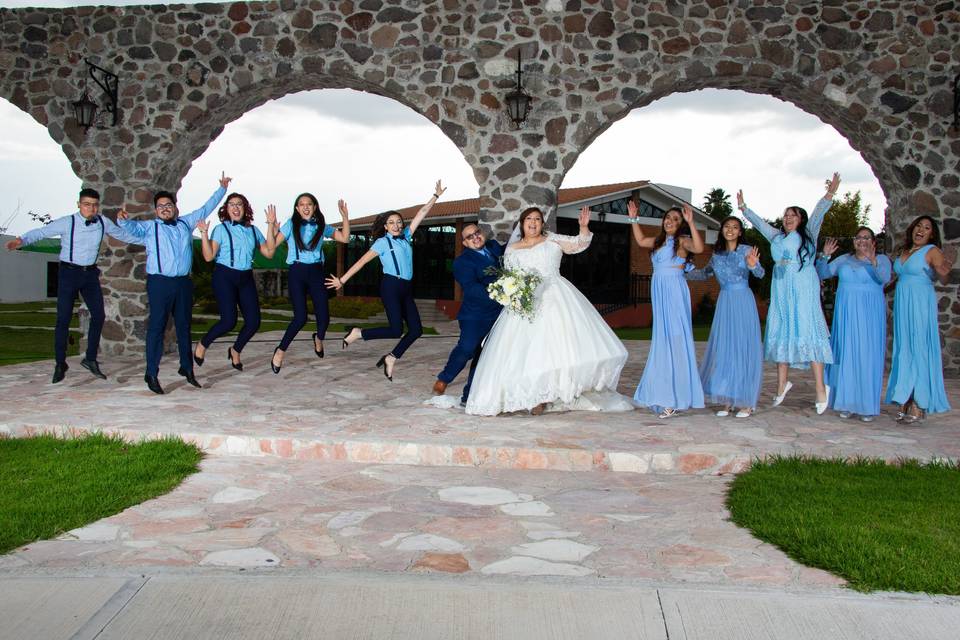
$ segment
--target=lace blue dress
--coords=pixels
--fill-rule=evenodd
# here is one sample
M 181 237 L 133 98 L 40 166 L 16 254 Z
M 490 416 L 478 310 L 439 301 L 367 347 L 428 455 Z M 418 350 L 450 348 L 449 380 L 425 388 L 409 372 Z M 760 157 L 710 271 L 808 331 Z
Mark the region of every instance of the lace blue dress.
M 891 278 L 891 262 L 885 255 L 877 255 L 877 267 L 850 254 L 845 254 L 829 262 L 824 258 L 818 259 L 816 266 L 821 278 L 838 277 L 839 282 L 835 300 L 831 341 L 834 363 L 825 367 L 825 381 L 830 387 L 829 407 L 837 411 L 844 411 L 863 416 L 879 416 L 886 345 L 886 305 L 882 288 Z
M 685 260 L 673 254 L 674 239 L 668 236 L 663 246 L 652 254 L 654 270 L 651 282 L 651 297 L 653 314 L 652 343 L 643 374 L 634 396 L 635 402 L 659 412 L 666 408 L 683 409 L 704 407 L 703 391 L 697 367 L 692 330 L 690 293 L 684 275 Z
M 820 301 L 820 282 L 815 265 L 816 243 L 824 217 L 833 201 L 821 198 L 808 218 L 807 229 L 814 242 L 801 270 L 798 254 L 802 239 L 797 232 L 785 233 L 772 226 L 750 209 L 744 209 L 744 216 L 770 241 L 774 267 L 771 297 L 766 320 L 766 333 L 764 343 L 765 360 L 785 364 L 794 368 L 807 369 L 810 362 L 833 363 L 829 334 Z
M 903 405 L 912 397 L 917 406 L 929 413 L 945 412 L 950 410 L 944 386 L 937 302 L 933 284 L 933 272 L 927 264 L 925 256 L 933 245 L 928 245 L 916 251 L 904 263 L 901 256 L 894 262 L 894 270 L 898 276 L 894 301 L 893 357 L 887 387 L 886 402 Z
M 734 252 L 714 253 L 706 268 L 686 274 L 689 280 L 704 280 L 711 276 L 716 277 L 721 287 L 706 349 L 699 367 L 699 373 L 706 399 L 709 403 L 742 408 L 756 408 L 762 379 L 763 359 L 759 320 L 755 298 L 748 285 L 749 274 L 762 279 L 766 272 L 759 263 L 752 269 L 748 268 L 745 257 L 752 247 L 740 243 Z

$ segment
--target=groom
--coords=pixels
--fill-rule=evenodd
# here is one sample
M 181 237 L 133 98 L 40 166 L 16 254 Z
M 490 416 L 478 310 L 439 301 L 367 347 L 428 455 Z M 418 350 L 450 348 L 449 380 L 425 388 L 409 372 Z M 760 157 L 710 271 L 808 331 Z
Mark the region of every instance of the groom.
M 496 280 L 497 275 L 485 272 L 491 267 L 498 268 L 504 248 L 494 240 L 487 241 L 479 225 L 470 223 L 462 231 L 462 240 L 465 250 L 453 262 L 454 277 L 461 286 L 463 294 L 462 304 L 457 316 L 460 327 L 460 336 L 457 344 L 452 351 L 445 367 L 438 375 L 432 391 L 436 395 L 443 395 L 447 387 L 463 369 L 468 361 L 472 360 L 467 381 L 462 393 L 461 404 L 466 404 L 474 374 L 481 351 L 481 343 L 491 329 L 501 310 L 501 305 L 490 298 L 486 286 Z

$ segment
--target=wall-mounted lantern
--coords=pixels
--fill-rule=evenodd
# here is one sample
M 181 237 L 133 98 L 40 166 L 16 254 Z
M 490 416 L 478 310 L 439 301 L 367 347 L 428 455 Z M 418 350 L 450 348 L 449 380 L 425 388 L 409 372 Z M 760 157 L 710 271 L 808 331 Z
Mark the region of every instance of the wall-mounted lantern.
M 92 63 L 89 59 L 85 59 L 90 77 L 102 90 L 103 105 L 100 105 L 89 97 L 85 77 L 83 94 L 80 99 L 71 103 L 77 123 L 86 130 L 95 124 L 100 128 L 107 128 L 106 119 L 108 114 L 112 114 L 112 126 L 116 126 L 119 121 L 118 94 L 118 76 Z
M 521 127 L 527 118 L 533 98 L 524 91 L 522 84 L 521 53 L 518 48 L 517 82 L 516 87 L 505 98 L 507 105 L 509 115 L 512 121 L 517 128 Z

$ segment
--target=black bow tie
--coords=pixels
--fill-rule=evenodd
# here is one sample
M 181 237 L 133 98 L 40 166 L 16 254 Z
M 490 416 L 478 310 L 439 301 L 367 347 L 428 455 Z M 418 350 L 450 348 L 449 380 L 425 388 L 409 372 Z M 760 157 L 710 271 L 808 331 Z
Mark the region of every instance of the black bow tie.
M 95 216 L 93 217 L 85 220 L 85 226 L 89 226 L 98 223 L 100 220 L 99 216 Z
M 237 221 L 231 221 L 232 226 L 244 226 L 243 222 Z
M 163 219 L 162 221 L 165 225 L 169 225 L 171 226 L 176 225 L 178 220 L 176 218 L 172 219 Z

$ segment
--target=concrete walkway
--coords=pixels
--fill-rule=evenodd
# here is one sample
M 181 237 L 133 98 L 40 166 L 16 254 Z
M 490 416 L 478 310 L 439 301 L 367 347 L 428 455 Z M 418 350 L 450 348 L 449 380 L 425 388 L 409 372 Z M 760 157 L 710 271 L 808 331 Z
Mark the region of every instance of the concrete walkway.
M 507 584 L 490 581 L 468 583 L 420 578 L 396 580 L 363 576 L 247 576 L 163 574 L 107 577 L 34 577 L 0 579 L 0 640 L 156 640 L 350 638 L 442 639 L 485 638 L 528 640 L 604 639 L 673 640 L 743 640 L 775 638 L 797 640 L 886 640 L 955 638 L 960 624 L 960 604 L 921 597 L 847 595 L 827 598 L 817 594 L 764 591 L 697 590 L 669 587 L 539 584 Z

